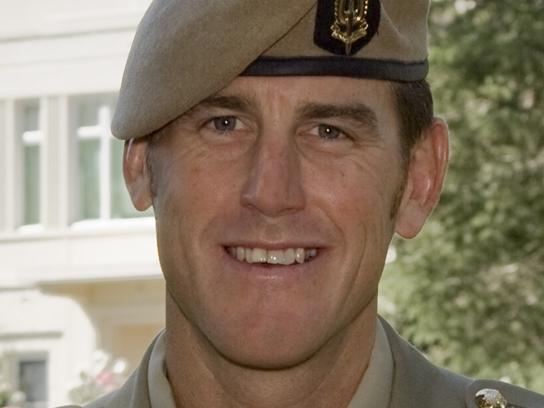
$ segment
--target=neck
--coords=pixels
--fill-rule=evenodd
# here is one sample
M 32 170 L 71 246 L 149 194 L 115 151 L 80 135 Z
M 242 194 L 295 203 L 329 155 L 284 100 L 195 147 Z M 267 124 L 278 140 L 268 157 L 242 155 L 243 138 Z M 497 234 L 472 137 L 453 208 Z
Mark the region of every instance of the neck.
M 189 408 L 208 407 L 250 407 L 255 408 L 290 407 L 335 408 L 347 406 L 355 393 L 368 364 L 374 343 L 376 328 L 376 299 L 372 300 L 358 316 L 345 328 L 335 335 L 312 356 L 301 364 L 283 369 L 271 370 L 261 370 L 242 366 L 227 360 L 213 348 L 198 329 L 188 321 L 167 293 L 166 324 L 166 362 L 169 380 L 177 407 Z

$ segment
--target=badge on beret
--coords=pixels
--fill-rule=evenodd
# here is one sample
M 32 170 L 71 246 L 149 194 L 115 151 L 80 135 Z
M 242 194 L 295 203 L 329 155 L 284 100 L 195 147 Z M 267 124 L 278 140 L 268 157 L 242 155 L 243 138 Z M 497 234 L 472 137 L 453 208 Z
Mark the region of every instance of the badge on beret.
M 342 55 L 353 55 L 369 43 L 372 38 L 376 33 L 380 22 L 380 4 L 379 0 L 319 0 L 317 10 L 316 21 L 316 25 L 314 33 L 314 42 L 320 47 L 335 54 Z

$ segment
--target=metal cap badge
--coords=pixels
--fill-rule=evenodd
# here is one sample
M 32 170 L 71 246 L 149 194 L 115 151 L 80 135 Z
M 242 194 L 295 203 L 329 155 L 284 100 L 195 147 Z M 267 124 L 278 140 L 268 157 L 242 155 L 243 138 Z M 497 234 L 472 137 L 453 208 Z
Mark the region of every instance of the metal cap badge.
M 381 6 L 379 0 L 335 0 L 333 5 L 331 0 L 320 0 L 318 4 L 314 37 L 315 43 L 320 47 L 338 55 L 353 55 L 367 44 L 377 32 L 380 20 L 380 10 Z

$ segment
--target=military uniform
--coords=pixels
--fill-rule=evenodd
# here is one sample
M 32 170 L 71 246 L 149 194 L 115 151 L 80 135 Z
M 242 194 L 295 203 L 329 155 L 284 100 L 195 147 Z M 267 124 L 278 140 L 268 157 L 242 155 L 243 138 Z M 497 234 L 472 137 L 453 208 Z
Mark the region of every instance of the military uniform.
M 498 381 L 474 380 L 451 372 L 433 365 L 417 350 L 401 338 L 383 319 L 382 324 L 391 349 L 393 365 L 392 382 L 387 405 L 368 407 L 356 395 L 349 408 L 508 408 L 544 408 L 544 396 Z M 151 406 L 149 373 L 151 356 L 154 345 L 153 343 L 145 354 L 139 368 L 135 371 L 122 388 L 84 407 L 87 408 L 170 408 L 167 406 Z M 479 397 L 487 392 L 487 400 Z M 504 400 L 496 399 L 500 392 Z M 64 408 L 79 408 L 74 406 Z
M 224 0 L 220 2 L 199 0 L 154 0 L 140 24 L 129 56 L 112 125 L 113 135 L 124 140 L 146 136 L 162 128 L 203 100 L 222 89 L 240 75 L 257 76 L 338 76 L 407 82 L 423 80 L 427 74 L 427 17 L 429 0 L 402 1 L 398 0 Z M 544 397 L 501 382 L 473 380 L 434 366 L 418 351 L 399 337 L 387 323 L 381 321 L 391 355 L 390 386 L 386 398 L 380 397 L 372 408 L 505 408 L 509 407 L 544 408 Z M 152 357 L 155 342 L 145 354 L 140 366 L 121 389 L 91 404 L 87 408 L 151 408 L 153 399 L 150 395 L 149 368 L 155 366 Z M 350 408 L 369 407 L 363 391 L 354 395 Z

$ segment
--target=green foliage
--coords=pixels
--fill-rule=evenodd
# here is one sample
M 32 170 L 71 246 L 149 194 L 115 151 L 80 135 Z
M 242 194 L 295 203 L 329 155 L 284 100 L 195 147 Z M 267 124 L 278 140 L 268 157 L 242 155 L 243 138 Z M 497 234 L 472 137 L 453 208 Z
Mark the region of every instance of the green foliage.
M 385 295 L 394 303 L 395 309 L 389 316 L 404 335 L 421 348 L 436 362 L 472 376 L 508 379 L 514 383 L 544 392 L 544 24 L 544 1 L 492 0 L 434 0 L 431 18 L 431 82 L 438 112 L 448 120 L 452 136 L 452 161 L 441 202 L 419 238 L 412 241 L 396 241 L 398 260 L 391 265 L 384 278 Z

